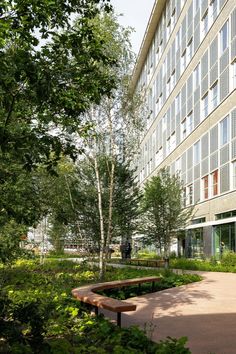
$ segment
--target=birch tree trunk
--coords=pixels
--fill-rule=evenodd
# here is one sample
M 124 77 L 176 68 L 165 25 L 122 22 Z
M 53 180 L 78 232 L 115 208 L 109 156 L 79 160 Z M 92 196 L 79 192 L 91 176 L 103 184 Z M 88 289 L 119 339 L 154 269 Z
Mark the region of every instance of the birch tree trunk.
M 115 162 L 114 157 L 115 159 L 115 145 L 113 133 L 113 127 L 112 114 L 111 109 L 109 109 L 108 116 L 109 129 L 110 141 L 111 161 L 111 170 L 109 175 L 110 179 L 109 188 L 109 204 L 108 225 L 107 231 L 106 246 L 106 260 L 108 259 L 109 249 L 112 237 L 112 224 L 113 206 L 113 202 L 114 182 Z
M 105 244 L 104 222 L 103 214 L 102 201 L 102 196 L 101 183 L 99 171 L 98 164 L 96 156 L 94 158 L 94 164 L 96 179 L 97 184 L 98 202 L 98 206 L 100 222 L 100 242 L 99 261 L 99 278 L 103 280 L 105 273 L 105 262 L 104 258 Z

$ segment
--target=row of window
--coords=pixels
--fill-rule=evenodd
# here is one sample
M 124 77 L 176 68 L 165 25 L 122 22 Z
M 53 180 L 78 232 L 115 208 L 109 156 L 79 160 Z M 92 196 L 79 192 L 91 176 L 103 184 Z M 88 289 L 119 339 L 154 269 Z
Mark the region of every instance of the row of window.
M 199 200 L 203 201 L 207 199 L 236 188 L 236 108 L 231 113 L 222 119 L 218 124 L 214 126 L 190 147 L 176 160 L 171 164 L 170 169 L 171 173 L 179 173 L 186 186 L 186 205 L 198 202 Z M 140 184 L 145 177 L 152 172 L 154 165 L 159 165 L 163 160 L 163 150 L 161 149 L 148 162 L 140 171 Z M 219 180 L 221 184 L 219 189 Z
M 190 6 L 177 34 L 173 42 L 169 51 L 164 59 L 159 71 L 156 76 L 156 84 L 154 84 L 150 90 L 151 92 L 150 96 L 158 98 L 156 114 L 159 112 L 175 85 L 180 76 L 184 71 L 191 59 L 199 44 L 204 38 L 212 24 L 218 14 L 220 6 L 219 4 L 219 0 L 212 0 L 204 13 L 204 16 L 200 22 L 200 18 L 199 1 L 193 1 Z M 158 38 L 158 40 L 155 36 L 148 55 L 146 64 L 143 70 L 138 87 L 141 88 L 146 87 L 151 78 L 155 68 L 155 65 L 159 63 L 163 48 L 163 40 Z M 228 27 L 225 27 L 221 36 L 222 40 L 221 51 L 224 50 L 225 41 L 227 41 Z M 194 31 L 195 23 L 195 19 L 193 18 L 193 14 L 199 17 L 200 24 Z M 207 31 L 203 19 L 208 18 L 207 13 L 211 14 L 208 22 Z M 150 111 L 154 112 L 150 98 L 148 104 Z M 154 118 L 155 114 L 155 113 L 148 116 Z M 181 57 L 179 61 L 178 51 Z M 160 41 L 158 45 L 155 42 Z M 159 22 L 163 25 L 163 21 Z M 204 31 L 200 29 L 204 27 Z M 150 124 L 150 120 L 146 123 Z M 199 11 L 195 12 L 196 8 Z M 187 35 L 189 32 L 191 36 Z M 154 54 L 156 50 L 156 57 Z M 199 31 L 198 35 L 195 34 Z M 173 13 L 175 13 L 175 7 Z M 157 35 L 159 32 L 157 29 Z

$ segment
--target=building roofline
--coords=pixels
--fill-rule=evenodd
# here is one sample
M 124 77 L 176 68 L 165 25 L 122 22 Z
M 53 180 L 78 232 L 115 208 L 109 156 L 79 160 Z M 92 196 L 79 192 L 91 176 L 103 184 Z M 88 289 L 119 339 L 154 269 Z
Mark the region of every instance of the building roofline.
M 155 0 L 149 20 L 144 35 L 138 55 L 135 66 L 133 71 L 131 85 L 132 92 L 135 88 L 137 84 L 140 74 L 148 53 L 151 43 L 156 31 L 157 25 L 161 16 L 164 7 L 166 3 L 166 0 Z

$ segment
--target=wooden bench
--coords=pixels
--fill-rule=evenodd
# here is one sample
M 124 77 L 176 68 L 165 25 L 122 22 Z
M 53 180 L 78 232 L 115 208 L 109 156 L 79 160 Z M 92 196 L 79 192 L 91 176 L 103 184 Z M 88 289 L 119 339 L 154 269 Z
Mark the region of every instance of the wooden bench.
M 92 284 L 76 288 L 72 290 L 72 295 L 78 300 L 85 303 L 92 305 L 95 309 L 95 314 L 98 315 L 98 309 L 100 308 L 112 311 L 117 313 L 117 325 L 121 327 L 121 312 L 136 311 L 136 305 L 128 302 L 107 297 L 96 293 L 96 291 L 99 291 L 107 289 L 127 287 L 133 285 L 138 285 L 140 289 L 142 283 L 152 282 L 152 291 L 154 291 L 155 286 L 155 282 L 160 281 L 161 277 L 153 277 L 148 277 L 131 279 L 114 281 L 94 284 Z
M 126 264 L 129 264 L 144 265 L 148 266 L 163 267 L 165 266 L 165 260 L 158 260 L 142 259 L 127 259 L 125 260 Z

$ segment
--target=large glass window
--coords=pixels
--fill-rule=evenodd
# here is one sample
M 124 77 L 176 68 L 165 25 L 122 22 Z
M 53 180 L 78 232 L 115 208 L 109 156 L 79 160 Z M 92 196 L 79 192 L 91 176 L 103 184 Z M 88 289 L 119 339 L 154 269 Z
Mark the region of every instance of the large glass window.
M 215 196 L 218 194 L 218 170 L 216 170 L 211 174 L 212 186 L 212 195 Z
M 220 32 L 220 53 L 221 55 L 228 46 L 229 35 L 228 32 L 228 21 L 227 21 L 222 28 Z
M 214 227 L 213 233 L 214 237 L 214 251 L 215 255 L 217 258 L 221 258 L 225 252 L 230 251 L 235 251 L 235 223 L 226 223 L 228 224 L 223 224 L 215 226 Z
M 225 144 L 229 141 L 229 118 L 227 115 L 227 117 L 223 119 L 220 123 L 220 142 L 221 146 Z
M 185 255 L 190 258 L 202 258 L 204 254 L 203 251 L 203 228 L 195 228 L 197 229 L 188 230 L 188 238 L 187 242 L 188 246 L 186 250 L 187 254 Z

